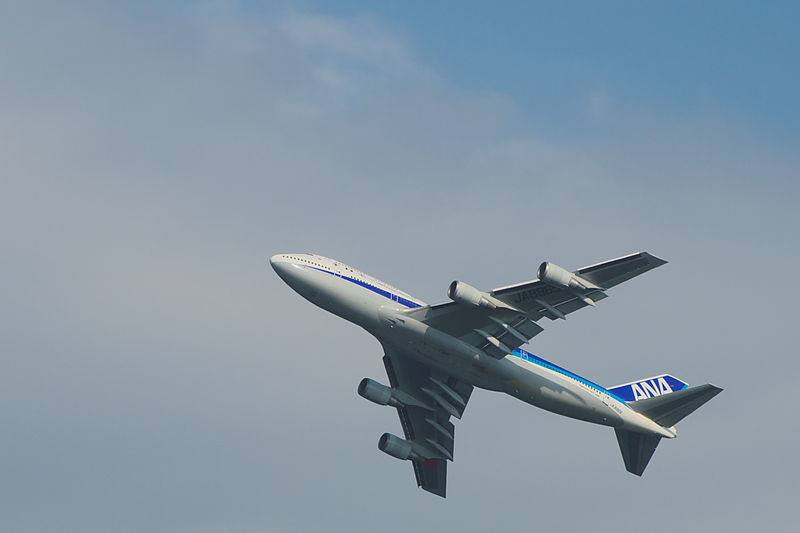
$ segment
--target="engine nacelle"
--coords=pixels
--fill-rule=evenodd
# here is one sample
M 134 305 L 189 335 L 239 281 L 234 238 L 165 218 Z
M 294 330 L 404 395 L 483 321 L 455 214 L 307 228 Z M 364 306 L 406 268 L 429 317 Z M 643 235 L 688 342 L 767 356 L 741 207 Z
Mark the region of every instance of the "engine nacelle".
M 358 394 L 368 400 L 379 405 L 391 405 L 395 407 L 403 405 L 393 396 L 393 389 L 369 378 L 364 378 L 360 383 L 358 387 Z
M 405 460 L 413 459 L 414 460 L 420 460 L 424 459 L 415 452 L 413 444 L 406 440 L 389 433 L 384 433 L 380 438 L 378 444 L 378 448 L 385 453 L 398 459 Z
M 448 296 L 455 302 L 476 307 L 483 307 L 489 309 L 494 309 L 498 306 L 492 301 L 492 297 L 465 283 L 456 280 L 451 283 L 448 289 Z
M 538 278 L 546 284 L 574 291 L 582 291 L 590 289 L 598 289 L 599 287 L 569 271 L 553 263 L 543 262 L 538 269 Z

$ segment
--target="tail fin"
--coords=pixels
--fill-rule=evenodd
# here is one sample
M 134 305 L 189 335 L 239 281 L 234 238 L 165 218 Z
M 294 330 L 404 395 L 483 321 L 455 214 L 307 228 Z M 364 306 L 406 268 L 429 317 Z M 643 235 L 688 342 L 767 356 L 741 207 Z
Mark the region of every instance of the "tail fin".
M 675 377 L 668 374 L 661 375 L 619 385 L 606 389 L 627 402 L 633 402 L 666 394 L 676 391 L 679 391 L 687 388 L 688 384 Z
M 663 427 L 672 427 L 723 390 L 711 384 L 685 388 L 672 393 L 635 401 L 629 404 L 632 409 L 649 418 Z M 631 473 L 641 476 L 652 456 L 662 437 L 654 434 L 639 433 L 627 430 L 615 429 L 617 438 L 626 468 Z
M 626 470 L 638 476 L 642 475 L 645 469 L 662 437 L 654 434 L 645 434 L 627 430 L 615 429 L 616 435 L 623 458 L 625 464 Z

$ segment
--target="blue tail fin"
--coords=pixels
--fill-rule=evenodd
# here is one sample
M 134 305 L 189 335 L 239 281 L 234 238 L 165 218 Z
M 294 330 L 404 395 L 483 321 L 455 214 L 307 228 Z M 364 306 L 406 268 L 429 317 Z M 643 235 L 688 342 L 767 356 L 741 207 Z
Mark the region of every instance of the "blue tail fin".
M 630 402 L 659 396 L 688 388 L 688 384 L 668 374 L 664 374 L 616 386 L 606 389 L 624 400 Z

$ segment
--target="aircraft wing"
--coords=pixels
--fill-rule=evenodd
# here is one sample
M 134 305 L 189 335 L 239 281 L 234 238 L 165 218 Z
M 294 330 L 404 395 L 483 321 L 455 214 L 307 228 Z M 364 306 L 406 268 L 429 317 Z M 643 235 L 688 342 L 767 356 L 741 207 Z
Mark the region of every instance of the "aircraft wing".
M 544 317 L 551 319 L 564 319 L 568 314 L 606 298 L 606 290 L 667 262 L 646 252 L 642 252 L 581 268 L 573 272 L 562 271 L 566 275 L 573 275 L 582 285 L 577 288 L 560 285 L 538 279 L 495 289 L 486 295 L 493 301 L 492 308 L 486 306 L 468 305 L 454 301 L 436 305 L 410 309 L 406 313 L 430 326 L 445 332 L 481 349 L 491 356 L 501 358 L 528 341 L 544 329 L 535 322 Z
M 424 460 L 411 460 L 418 486 L 434 494 L 445 497 L 446 491 L 447 461 L 453 461 L 454 437 L 454 426 L 450 421 L 451 416 L 461 417 L 472 392 L 473 387 L 423 364 L 388 346 L 384 346 L 385 354 L 383 360 L 391 386 L 418 400 L 421 405 L 407 405 L 397 408 L 398 413 L 406 440 L 411 441 Z

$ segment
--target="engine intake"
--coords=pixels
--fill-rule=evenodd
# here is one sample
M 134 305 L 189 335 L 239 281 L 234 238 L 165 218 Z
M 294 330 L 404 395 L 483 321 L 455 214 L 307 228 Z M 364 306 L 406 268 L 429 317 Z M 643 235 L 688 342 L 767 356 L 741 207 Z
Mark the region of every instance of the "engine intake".
M 598 287 L 587 280 L 555 264 L 547 262 L 543 262 L 538 269 L 538 278 L 543 282 L 550 285 L 573 291 L 583 291 L 591 289 L 600 289 Z
M 494 310 L 497 306 L 492 297 L 465 283 L 455 280 L 450 285 L 447 294 L 455 302 L 475 307 L 481 307 Z
M 395 397 L 393 389 L 369 378 L 364 378 L 360 383 L 358 387 L 358 394 L 368 400 L 379 405 L 391 405 L 395 407 L 404 405 Z
M 379 450 L 391 456 L 401 460 L 424 460 L 424 458 L 415 451 L 413 443 L 389 433 L 385 433 L 379 438 L 378 446 Z

